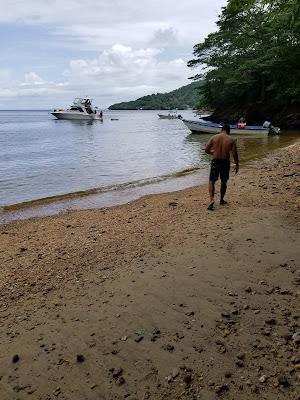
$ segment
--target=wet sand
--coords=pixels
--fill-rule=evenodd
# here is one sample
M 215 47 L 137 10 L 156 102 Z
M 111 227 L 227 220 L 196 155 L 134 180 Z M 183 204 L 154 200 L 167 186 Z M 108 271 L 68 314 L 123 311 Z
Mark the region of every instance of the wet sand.
M 206 185 L 173 193 L 149 196 L 126 205 L 105 209 L 72 212 L 52 217 L 38 218 L 0 226 L 0 255 L 2 270 L 0 286 L 1 311 L 0 394 L 1 399 L 183 399 L 298 399 L 300 383 L 300 331 L 299 271 L 300 141 L 274 153 L 231 179 L 227 197 L 229 204 L 212 212 L 206 211 L 208 195 Z

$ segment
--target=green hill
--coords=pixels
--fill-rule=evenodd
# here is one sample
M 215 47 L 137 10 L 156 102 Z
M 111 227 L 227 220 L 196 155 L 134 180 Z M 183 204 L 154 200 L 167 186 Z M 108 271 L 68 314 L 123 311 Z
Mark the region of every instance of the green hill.
M 168 93 L 159 93 L 145 96 L 133 101 L 123 102 L 111 105 L 109 108 L 111 110 L 136 110 L 140 109 L 149 110 L 161 110 L 197 108 L 200 99 L 198 87 L 199 88 L 201 84 L 200 82 L 194 82 L 192 83 L 172 91 Z

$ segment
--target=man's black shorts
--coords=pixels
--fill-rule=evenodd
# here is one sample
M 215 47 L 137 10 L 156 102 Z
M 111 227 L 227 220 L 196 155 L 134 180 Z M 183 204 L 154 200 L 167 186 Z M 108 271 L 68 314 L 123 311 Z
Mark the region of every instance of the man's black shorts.
M 209 180 L 213 182 L 217 181 L 220 175 L 221 182 L 227 182 L 229 178 L 230 164 L 230 160 L 228 159 L 213 159 L 211 163 L 210 175 Z

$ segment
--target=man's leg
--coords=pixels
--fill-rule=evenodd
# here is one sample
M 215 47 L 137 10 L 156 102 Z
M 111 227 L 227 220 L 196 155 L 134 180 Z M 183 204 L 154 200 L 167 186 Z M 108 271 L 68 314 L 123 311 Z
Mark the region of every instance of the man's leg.
M 227 203 L 224 199 L 225 193 L 226 195 L 227 186 L 227 182 L 225 181 L 221 181 L 220 194 L 220 204 L 223 205 L 227 204 Z
M 210 205 L 208 206 L 208 210 L 213 210 L 214 208 L 214 202 L 215 186 L 215 182 L 210 180 L 209 183 L 209 189 L 210 201 Z

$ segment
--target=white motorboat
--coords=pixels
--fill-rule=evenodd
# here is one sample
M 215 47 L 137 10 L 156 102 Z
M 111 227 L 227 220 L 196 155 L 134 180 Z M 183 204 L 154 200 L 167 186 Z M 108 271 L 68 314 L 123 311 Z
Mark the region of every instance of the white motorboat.
M 276 128 L 271 125 L 267 127 L 263 126 L 249 126 L 247 125 L 240 129 L 237 125 L 230 125 L 230 133 L 234 135 L 247 135 L 251 136 L 256 135 L 261 136 L 265 136 L 269 134 L 278 134 L 280 130 L 279 128 Z M 190 120 L 182 119 L 182 121 L 193 133 L 208 134 L 216 134 L 220 132 L 222 125 L 217 123 L 212 122 L 203 120 Z
M 71 105 L 69 109 L 55 109 L 50 113 L 54 116 L 59 119 L 76 120 L 103 120 L 103 115 L 102 111 L 98 111 L 95 107 L 92 106 L 92 99 L 88 98 L 75 98 L 73 105 Z
M 176 111 L 172 111 L 167 114 L 158 114 L 159 118 L 162 119 L 180 119 L 183 117 L 180 115 L 178 115 Z

